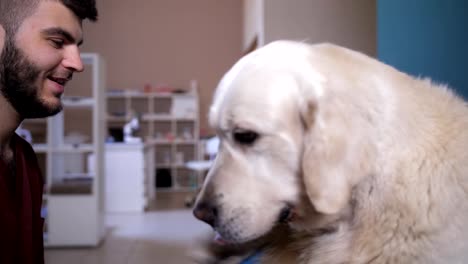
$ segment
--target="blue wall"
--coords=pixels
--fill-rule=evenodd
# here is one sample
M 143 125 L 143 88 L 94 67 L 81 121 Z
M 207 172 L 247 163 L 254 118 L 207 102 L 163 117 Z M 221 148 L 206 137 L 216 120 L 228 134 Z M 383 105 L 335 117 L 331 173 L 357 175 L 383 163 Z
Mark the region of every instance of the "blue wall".
M 377 50 L 379 59 L 403 71 L 416 76 L 429 77 L 438 82 L 447 83 L 468 99 L 468 0 L 378 0 L 377 7 Z

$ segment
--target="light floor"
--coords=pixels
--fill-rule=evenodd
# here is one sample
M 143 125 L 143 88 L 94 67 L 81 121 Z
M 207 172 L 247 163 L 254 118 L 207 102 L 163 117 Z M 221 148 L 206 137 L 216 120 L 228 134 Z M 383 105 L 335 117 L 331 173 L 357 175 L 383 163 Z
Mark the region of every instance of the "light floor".
M 166 202 L 159 201 L 159 207 L 154 207 L 151 211 L 141 214 L 108 214 L 106 220 L 108 231 L 105 241 L 98 248 L 66 248 L 54 249 L 46 248 L 45 253 L 45 264 L 146 264 L 169 263 L 180 264 L 189 263 L 187 256 L 188 247 L 193 244 L 193 239 L 207 233 L 210 229 L 209 226 L 195 219 L 189 209 L 184 208 L 183 199 L 172 199 L 163 197 Z

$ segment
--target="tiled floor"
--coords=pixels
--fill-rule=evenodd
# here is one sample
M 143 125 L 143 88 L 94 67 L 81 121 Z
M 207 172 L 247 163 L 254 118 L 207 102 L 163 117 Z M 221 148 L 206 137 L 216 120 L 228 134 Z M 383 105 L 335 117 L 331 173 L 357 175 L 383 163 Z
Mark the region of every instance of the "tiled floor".
M 211 229 L 206 225 L 196 220 L 189 209 L 184 209 L 184 194 L 175 200 L 171 195 L 166 195 L 166 202 L 173 202 L 169 206 L 158 200 L 160 207 L 156 206 L 154 210 L 143 214 L 111 214 L 107 215 L 106 223 L 109 231 L 103 244 L 97 248 L 53 249 L 46 249 L 45 254 L 46 264 L 144 264 L 170 263 L 179 264 L 189 263 L 187 256 L 187 250 L 195 238 L 206 233 Z

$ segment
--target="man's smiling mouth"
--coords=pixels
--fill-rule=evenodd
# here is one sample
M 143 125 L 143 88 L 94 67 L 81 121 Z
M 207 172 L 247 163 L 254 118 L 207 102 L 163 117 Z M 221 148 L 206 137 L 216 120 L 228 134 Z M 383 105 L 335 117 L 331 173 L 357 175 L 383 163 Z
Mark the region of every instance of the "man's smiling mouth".
M 49 76 L 48 79 L 59 84 L 60 85 L 64 86 L 70 79 L 71 78 L 64 78 Z

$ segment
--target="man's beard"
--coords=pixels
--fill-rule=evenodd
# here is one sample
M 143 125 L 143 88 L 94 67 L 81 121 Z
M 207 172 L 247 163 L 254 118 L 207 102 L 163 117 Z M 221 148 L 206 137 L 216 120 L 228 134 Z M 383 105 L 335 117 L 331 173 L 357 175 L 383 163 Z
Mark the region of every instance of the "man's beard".
M 62 110 L 62 105 L 54 106 L 48 105 L 44 100 L 40 98 L 39 88 L 37 83 L 40 76 L 40 71 L 34 63 L 28 60 L 22 51 L 15 46 L 11 37 L 6 36 L 5 45 L 3 51 L 0 56 L 0 87 L 1 93 L 10 103 L 18 113 L 22 119 L 27 118 L 42 118 L 57 114 Z

